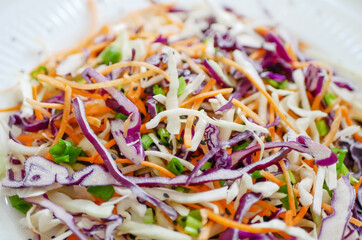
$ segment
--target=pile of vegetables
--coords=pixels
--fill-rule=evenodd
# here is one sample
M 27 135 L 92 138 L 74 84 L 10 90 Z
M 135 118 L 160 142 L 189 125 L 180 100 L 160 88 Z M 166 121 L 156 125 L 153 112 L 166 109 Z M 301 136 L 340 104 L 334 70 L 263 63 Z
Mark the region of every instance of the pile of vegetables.
M 153 4 L 149 7 L 129 14 L 118 24 L 92 31 L 78 46 L 52 56 L 23 79 L 21 88 L 24 99 L 20 105 L 2 111 L 21 110 L 10 115 L 6 129 L 9 134 L 6 175 L 2 181 L 2 193 L 8 196 L 12 206 L 26 215 L 20 223 L 42 239 L 193 239 L 332 239 L 356 239 L 362 232 L 362 215 L 361 164 L 362 160 L 361 107 L 353 100 L 358 91 L 334 72 L 327 64 L 307 58 L 302 51 L 305 46 L 275 27 L 260 26 L 245 19 L 229 8 L 223 8 L 211 2 L 202 8 L 180 9 L 173 5 Z

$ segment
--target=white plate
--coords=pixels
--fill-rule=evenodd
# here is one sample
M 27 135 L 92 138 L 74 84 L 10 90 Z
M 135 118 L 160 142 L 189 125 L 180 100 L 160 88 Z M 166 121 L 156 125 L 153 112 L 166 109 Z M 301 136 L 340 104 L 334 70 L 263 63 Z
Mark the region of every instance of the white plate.
M 90 18 L 86 0 L 80 0 L 0 0 L 0 90 L 8 88 L 16 83 L 15 73 L 20 70 L 29 71 L 52 53 L 72 46 L 86 34 L 89 27 Z M 268 19 L 265 15 L 265 9 L 269 12 L 273 19 L 279 22 L 299 38 L 310 44 L 311 48 L 310 53 L 326 60 L 339 69 L 343 69 L 361 81 L 362 77 L 362 32 L 360 28 L 362 24 L 362 2 L 358 0 L 322 0 L 318 1 L 308 0 L 299 1 L 291 0 L 258 1 L 254 0 L 235 0 L 223 1 L 219 0 L 225 4 L 231 4 L 243 14 L 255 19 Z M 120 19 L 126 12 L 148 5 L 150 1 L 144 0 L 96 0 L 99 10 L 99 26 L 105 23 L 114 22 Z M 27 239 L 28 237 L 25 231 L 20 228 L 17 221 L 21 215 L 6 205 L 5 200 L 1 196 L 0 201 L 0 240 Z M 0 95 L 0 108 L 15 105 L 16 95 Z M 200 1 L 194 0 L 185 0 L 181 3 L 187 5 Z

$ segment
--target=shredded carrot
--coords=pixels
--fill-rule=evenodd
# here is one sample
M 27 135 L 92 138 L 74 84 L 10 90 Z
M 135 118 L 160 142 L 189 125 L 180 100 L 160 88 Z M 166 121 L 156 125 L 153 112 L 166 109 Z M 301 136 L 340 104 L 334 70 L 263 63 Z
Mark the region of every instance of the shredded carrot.
M 357 219 L 353 217 L 352 216 L 349 220 L 349 222 L 359 227 L 361 227 L 362 226 L 362 222 Z
M 288 54 L 289 55 L 293 62 L 297 62 L 298 60 L 294 52 L 291 44 L 290 43 L 286 43 L 285 46 L 285 48 Z
M 339 98 L 337 99 L 329 106 L 322 112 L 325 112 L 327 114 L 331 112 L 335 106 L 339 104 L 341 101 L 341 99 Z
M 80 240 L 79 237 L 78 237 L 74 234 L 73 234 L 69 236 L 68 235 L 67 240 Z
M 292 226 L 292 218 L 293 212 L 291 210 L 287 210 L 285 214 L 285 221 L 287 226 Z
M 32 96 L 33 100 L 36 100 L 37 98 L 37 88 L 34 84 L 32 87 Z M 34 112 L 37 119 L 38 120 L 42 120 L 44 119 L 40 111 L 36 109 L 35 108 Z
M 342 118 L 341 109 L 338 109 L 336 112 L 334 119 L 331 125 L 329 133 L 324 137 L 323 145 L 328 146 L 333 142 L 334 138 L 338 131 L 341 123 Z
M 287 119 L 286 117 L 279 108 L 278 106 L 269 94 L 257 83 L 249 73 L 238 64 L 231 60 L 224 57 L 218 56 L 214 56 L 208 55 L 208 57 L 222 62 L 233 67 L 244 74 L 262 94 L 266 97 L 280 117 L 293 131 L 297 132 L 297 131 L 293 126 Z
M 254 227 L 251 225 L 244 224 L 231 220 L 227 218 L 214 213 L 212 211 L 205 209 L 200 210 L 202 211 L 207 215 L 209 219 L 214 221 L 215 222 L 227 227 L 239 229 L 239 230 L 248 232 L 253 233 L 262 233 L 275 232 L 279 231 L 279 230 L 268 228 L 260 228 Z
M 334 211 L 332 207 L 333 206 L 331 206 L 324 202 L 323 201 L 321 207 L 331 213 L 335 212 Z
M 64 108 L 64 105 L 63 104 L 53 103 L 49 103 L 41 102 L 31 99 L 27 98 L 29 99 L 26 99 L 27 102 L 33 106 L 38 106 L 44 108 L 60 109 L 60 110 Z
M 207 240 L 209 239 L 212 228 L 214 226 L 214 222 L 210 222 L 212 221 L 209 222 L 202 228 L 198 238 L 198 240 Z
M 354 186 L 356 194 L 357 194 L 358 191 L 362 183 L 362 176 L 360 177 L 358 182 L 354 184 Z
M 274 175 L 267 171 L 261 170 L 260 172 L 263 176 L 264 177 L 270 181 L 275 183 L 279 185 L 277 186 L 282 186 L 286 184 L 281 180 L 274 176 Z
M 65 87 L 64 106 L 63 115 L 60 127 L 58 132 L 56 136 L 52 145 L 56 144 L 63 136 L 63 135 L 65 132 L 71 109 L 71 99 L 72 89 L 68 86 L 66 87 Z
M 341 109 L 342 116 L 344 117 L 348 126 L 352 126 L 353 124 L 351 119 L 349 115 L 348 116 L 348 111 L 346 107 L 344 106 L 342 106 Z M 353 136 L 358 142 L 362 142 L 362 135 L 361 137 L 358 133 L 354 133 Z
M 292 223 L 292 225 L 295 225 L 299 223 L 304 217 L 308 210 L 310 206 L 302 206 L 300 210 L 297 215 L 293 218 Z
M 278 208 L 266 201 L 259 200 L 256 204 L 257 205 L 261 207 L 269 210 L 273 212 L 275 212 L 279 209 Z
M 253 60 L 254 60 L 254 61 L 259 59 L 265 55 L 266 51 L 265 49 L 259 49 L 255 51 L 249 55 L 249 58 Z
M 151 129 L 147 129 L 145 125 L 146 124 L 142 124 L 140 129 L 140 133 L 144 134 L 147 133 L 151 133 L 154 131 Z
M 141 164 L 141 165 L 156 169 L 157 170 L 163 173 L 168 177 L 175 177 L 175 175 L 171 172 L 165 168 L 161 166 L 151 162 L 146 161 L 142 161 Z M 133 164 L 133 162 L 127 159 L 116 159 L 115 161 L 118 163 L 126 163 Z
M 27 98 L 26 101 L 28 103 L 36 110 L 37 110 L 43 114 L 45 116 L 49 118 L 53 115 L 42 107 L 36 104 L 34 100 Z
M 228 94 L 232 92 L 233 90 L 233 88 L 226 88 L 224 89 L 216 90 L 208 92 L 202 93 L 199 94 L 185 101 L 181 104 L 180 105 L 181 109 L 183 107 L 185 107 L 194 102 L 198 100 L 203 100 L 207 98 L 209 98 L 215 96 L 219 94 Z
M 296 210 L 294 196 L 293 188 L 291 183 L 290 176 L 283 160 L 281 160 L 280 162 L 279 160 L 280 167 L 281 167 L 284 174 L 287 186 L 288 192 L 288 197 L 290 209 L 292 213 L 292 216 L 295 216 L 296 214 Z
M 12 107 L 0 109 L 0 113 L 3 112 L 18 111 L 20 110 L 22 105 L 21 104 L 13 107 Z
M 233 99 L 232 102 L 235 106 L 239 107 L 246 115 L 250 117 L 254 120 L 259 124 L 261 125 L 265 125 L 264 121 L 254 112 L 246 106 L 246 105 L 235 99 Z

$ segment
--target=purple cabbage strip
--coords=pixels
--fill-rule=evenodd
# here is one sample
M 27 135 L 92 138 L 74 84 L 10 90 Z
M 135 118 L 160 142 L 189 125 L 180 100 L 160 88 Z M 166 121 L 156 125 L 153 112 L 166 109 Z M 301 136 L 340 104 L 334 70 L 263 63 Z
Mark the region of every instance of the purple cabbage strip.
M 216 81 L 221 87 L 226 88 L 224 87 L 229 87 L 217 73 L 213 68 L 208 62 L 205 58 L 204 61 L 202 63 L 206 68 L 209 72 L 210 74 Z
M 44 101 L 44 102 L 51 103 L 57 103 L 64 104 L 64 94 L 59 94 L 61 95 L 57 95 L 49 98 Z
M 57 113 L 52 116 L 51 117 L 49 120 L 49 125 L 51 129 L 51 134 L 52 132 L 53 136 L 56 136 L 58 132 L 58 128 L 56 127 L 54 123 L 55 121 L 60 119 L 63 115 L 63 111 L 61 111 Z
M 54 216 L 61 221 L 78 237 L 82 240 L 88 240 L 88 239 L 76 226 L 74 217 L 63 208 L 55 204 L 51 201 L 48 199 L 47 195 L 44 194 L 43 196 L 31 197 L 25 198 L 24 200 L 30 203 L 38 205 L 47 209 L 53 212 Z
M 260 77 L 264 78 L 268 78 L 273 80 L 277 82 L 282 82 L 287 78 L 283 75 L 270 72 L 262 72 L 260 75 Z
M 321 69 L 311 64 L 310 64 L 307 69 L 305 75 L 305 81 L 306 89 L 311 92 L 312 95 L 315 96 L 319 94 L 321 92 L 323 84 L 324 78 L 323 74 L 321 73 Z
M 332 79 L 333 83 L 337 85 L 340 88 L 344 88 L 350 91 L 354 91 L 355 89 L 352 85 L 343 79 L 335 76 L 333 76 Z
M 233 105 L 232 101 L 233 99 L 237 99 L 237 100 L 242 98 L 252 86 L 251 82 L 248 80 L 247 79 L 239 81 L 237 86 L 235 89 L 235 91 L 229 99 L 226 104 L 225 104 L 215 111 L 222 111 L 229 110 Z
M 112 215 L 106 219 L 104 220 L 108 221 L 112 221 L 107 225 L 105 232 L 105 240 L 113 240 L 115 239 L 113 234 L 114 232 L 117 228 L 119 226 L 123 223 L 123 218 L 121 216 L 117 215 Z
M 333 196 L 331 205 L 333 208 L 334 212 L 330 215 L 322 220 L 322 223 L 318 239 L 323 240 L 330 240 L 332 235 L 336 239 L 343 239 L 344 234 L 348 223 L 352 215 L 352 209 L 354 205 L 355 196 L 355 192 L 354 188 L 350 185 L 350 175 L 348 174 L 340 178 L 337 183 L 337 186 L 333 192 Z
M 115 120 L 111 121 L 111 131 L 113 136 L 116 141 L 120 151 L 127 158 L 132 161 L 136 164 L 140 164 L 145 158 L 145 153 L 141 141 L 140 131 L 141 121 L 141 117 L 140 113 L 135 105 L 120 91 L 112 87 L 104 88 L 113 98 L 112 100 L 105 103 L 117 112 L 121 112 L 127 116 L 131 116 L 131 121 L 126 135 L 123 131 L 124 127 L 124 120 Z M 103 75 L 91 68 L 88 68 L 84 70 L 83 74 L 93 78 L 96 82 L 104 82 L 109 81 Z
M 219 132 L 218 128 L 212 124 L 208 124 L 205 130 L 205 138 L 208 139 L 207 144 L 210 151 L 201 158 L 195 166 L 195 167 L 188 176 L 187 184 L 190 184 L 197 173 L 206 162 L 214 156 L 215 161 L 215 165 L 219 165 L 219 169 L 224 169 L 230 168 L 231 164 L 231 158 L 223 147 L 227 146 L 231 146 L 241 141 L 246 139 L 251 136 L 252 136 L 252 132 L 247 130 L 247 131 L 240 133 L 232 139 L 228 141 L 221 142 L 218 136 Z M 217 157 L 216 154 L 220 154 Z M 222 166 L 227 166 L 224 168 Z
M 218 34 L 217 32 L 214 36 L 214 46 L 215 48 L 219 48 L 220 50 L 224 50 L 228 52 L 236 50 L 240 50 L 243 51 L 243 47 L 237 42 L 235 38 L 231 37 L 228 33 L 222 34 Z
M 72 102 L 75 112 L 76 119 L 82 131 L 86 138 L 90 141 L 97 151 L 103 160 L 107 169 L 113 177 L 116 180 L 120 183 L 125 187 L 129 188 L 133 193 L 141 199 L 148 202 L 164 211 L 171 219 L 175 219 L 177 216 L 177 212 L 172 208 L 163 202 L 153 197 L 148 194 L 138 186 L 126 178 L 125 177 L 118 168 L 116 163 L 113 159 L 109 151 L 105 147 L 99 140 L 93 131 L 90 127 L 86 119 L 85 109 L 82 101 L 78 98 L 73 98 Z
M 152 55 L 146 59 L 147 64 L 148 63 L 159 67 L 161 63 L 167 63 L 168 61 L 168 55 L 164 53 L 160 53 L 162 54 L 156 54 Z
M 160 34 L 156 40 L 155 39 L 154 43 L 161 43 L 167 45 L 168 44 L 168 40 L 167 37 L 164 37 Z
M 149 113 L 152 118 L 156 116 L 157 115 L 157 111 L 156 104 L 157 106 L 157 101 L 151 97 L 152 98 L 150 98 L 146 101 L 147 107 Z
M 10 139 L 19 144 L 22 144 L 13 134 L 10 130 L 9 133 L 9 139 Z
M 12 178 L 9 174 L 10 168 L 6 176 L 2 181 L 2 186 L 10 188 L 37 187 L 42 187 L 49 186 L 56 182 L 62 185 L 73 185 L 90 186 L 113 185 L 126 187 L 130 185 L 134 190 L 134 184 L 142 186 L 178 185 L 185 185 L 187 180 L 188 176 L 184 175 L 177 176 L 173 178 L 159 177 L 148 178 L 144 177 L 125 177 L 116 169 L 110 173 L 102 166 L 96 165 L 92 165 L 70 175 L 67 168 L 52 161 L 50 161 L 40 156 L 31 156 L 25 161 L 24 168 L 24 177 L 18 181 Z M 292 150 L 288 149 L 281 149 L 280 151 L 255 163 L 252 163 L 243 168 L 235 170 L 227 169 L 210 169 L 200 175 L 193 178 L 190 185 L 197 185 L 203 183 L 220 180 L 234 180 L 242 177 L 244 173 L 251 173 L 257 170 L 261 170 L 278 163 L 278 161 L 284 158 Z M 115 173 L 118 178 L 113 178 Z M 102 148 L 102 156 L 105 154 Z M 137 188 L 135 193 L 139 193 Z M 109 158 L 109 152 L 106 157 Z M 105 162 L 109 162 L 107 159 Z M 96 144 L 98 149 L 98 144 Z
M 294 70 L 290 63 L 285 60 L 282 58 L 277 54 L 273 52 L 268 51 L 265 55 L 265 56 L 262 60 L 261 65 L 262 69 L 268 69 L 268 71 L 282 75 L 284 75 L 287 79 L 291 81 L 293 79 L 292 74 Z
M 239 205 L 235 213 L 234 219 L 233 220 L 240 223 L 247 212 L 249 211 L 250 207 L 262 198 L 262 194 L 258 193 L 246 193 L 240 198 Z M 227 228 L 220 236 L 220 240 L 238 240 L 239 238 L 239 230 L 234 228 Z
M 47 118 L 42 119 L 44 120 L 38 120 L 32 123 L 28 123 L 25 119 L 20 116 L 19 113 L 17 113 L 12 115 L 11 115 L 9 119 L 8 125 L 11 127 L 14 125 L 18 127 L 23 130 L 30 132 L 36 132 L 45 129 L 47 129 L 49 124 L 49 119 Z
M 276 53 L 283 59 L 287 62 L 292 62 L 292 60 L 285 49 L 282 42 L 278 37 L 273 34 L 269 32 L 266 36 L 265 39 L 266 41 L 271 42 L 276 44 Z
M 338 160 L 335 154 L 327 147 L 321 144 L 315 142 L 308 138 L 304 136 L 298 136 L 296 141 L 281 142 L 269 142 L 265 143 L 265 149 L 277 148 L 282 147 L 286 147 L 297 151 L 303 153 L 307 153 L 315 158 L 315 163 L 320 166 L 328 166 L 333 164 L 337 162 Z M 256 145 L 246 149 L 234 152 L 231 156 L 234 164 L 238 162 L 248 156 L 252 154 L 252 153 L 261 149 L 261 145 Z

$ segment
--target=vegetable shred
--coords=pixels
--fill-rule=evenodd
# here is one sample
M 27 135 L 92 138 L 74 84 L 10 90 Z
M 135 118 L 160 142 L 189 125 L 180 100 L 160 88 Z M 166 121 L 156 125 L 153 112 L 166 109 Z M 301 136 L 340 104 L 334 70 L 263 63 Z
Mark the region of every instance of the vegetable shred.
M 9 113 L 6 168 L 2 183 L 2 194 L 9 198 L 9 203 L 24 215 L 21 225 L 30 229 L 38 239 L 181 239 L 223 239 L 333 239 L 357 239 L 362 233 L 362 156 L 361 105 L 353 99 L 360 92 L 326 63 L 307 57 L 296 40 L 279 26 L 264 26 L 243 17 L 231 8 L 218 5 L 212 0 L 202 7 L 179 8 L 174 4 L 151 3 L 149 7 L 128 14 L 117 24 L 97 29 L 93 26 L 88 36 L 73 48 L 57 53 L 25 75 L 20 87 L 24 97 L 21 104 L 0 111 Z M 90 1 L 92 13 L 96 15 L 94 2 Z

